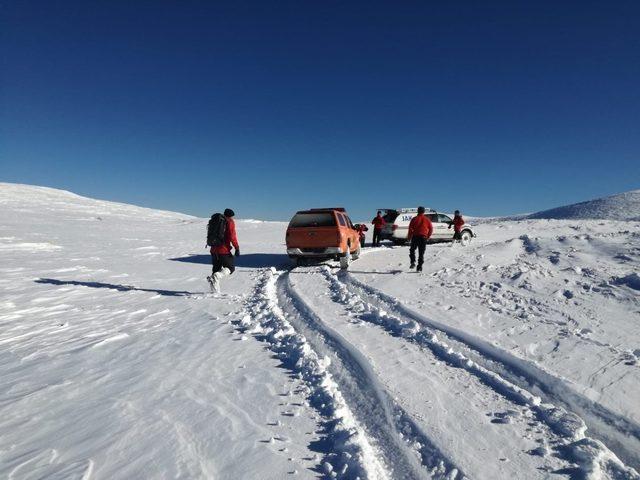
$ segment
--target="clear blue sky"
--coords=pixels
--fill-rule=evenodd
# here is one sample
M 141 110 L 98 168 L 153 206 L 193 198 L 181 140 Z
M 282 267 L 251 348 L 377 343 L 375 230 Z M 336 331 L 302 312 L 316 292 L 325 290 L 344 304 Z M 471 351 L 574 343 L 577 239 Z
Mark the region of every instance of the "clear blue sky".
M 0 12 L 0 180 L 52 186 L 84 195 L 207 216 L 228 206 L 241 218 L 288 219 L 297 208 L 345 205 L 356 219 L 372 216 L 376 207 L 424 205 L 476 215 L 496 215 L 533 211 L 640 187 L 640 2 L 516 2 L 352 2 L 338 1 L 292 2 L 139 1 L 20 1 L 3 1 Z

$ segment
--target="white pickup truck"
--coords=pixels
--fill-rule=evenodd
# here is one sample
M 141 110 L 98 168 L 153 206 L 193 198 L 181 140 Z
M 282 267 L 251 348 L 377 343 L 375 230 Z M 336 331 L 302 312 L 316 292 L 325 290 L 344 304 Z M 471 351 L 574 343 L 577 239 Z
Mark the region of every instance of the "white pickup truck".
M 417 208 L 410 208 L 388 209 L 379 209 L 382 213 L 386 223 L 381 233 L 381 239 L 391 240 L 394 244 L 403 244 L 407 242 L 408 228 L 411 219 L 417 215 Z M 452 221 L 452 217 L 446 214 L 439 213 L 432 209 L 426 209 L 425 214 L 431 221 L 433 225 L 433 233 L 430 242 L 438 242 L 453 241 L 454 229 L 449 227 Z M 466 246 L 475 235 L 471 227 L 465 223 L 462 228 L 461 235 L 461 243 Z

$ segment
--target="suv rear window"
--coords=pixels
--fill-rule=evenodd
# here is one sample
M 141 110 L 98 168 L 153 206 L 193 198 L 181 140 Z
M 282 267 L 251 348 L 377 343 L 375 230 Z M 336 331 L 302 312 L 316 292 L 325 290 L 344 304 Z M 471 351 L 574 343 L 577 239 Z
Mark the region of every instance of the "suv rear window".
M 290 222 L 289 227 L 321 227 L 336 226 L 336 222 L 333 213 L 327 212 L 321 213 L 297 213 Z
M 345 219 L 343 215 L 338 213 L 337 215 L 338 219 L 339 222 L 341 226 L 345 226 L 346 228 L 346 224 Z
M 386 223 L 393 223 L 399 215 L 397 211 L 393 210 L 388 210 L 384 213 L 383 217 Z

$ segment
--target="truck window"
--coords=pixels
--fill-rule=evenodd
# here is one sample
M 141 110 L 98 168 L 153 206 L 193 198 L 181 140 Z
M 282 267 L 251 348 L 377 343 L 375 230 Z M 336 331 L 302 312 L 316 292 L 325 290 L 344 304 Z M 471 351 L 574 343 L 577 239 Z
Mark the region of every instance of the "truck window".
M 399 214 L 397 211 L 393 210 L 387 210 L 386 212 L 385 210 L 383 217 L 386 223 L 392 224 L 395 221 Z
M 343 215 L 339 213 L 337 213 L 338 220 L 341 226 L 346 227 L 346 223 Z
M 315 213 L 297 213 L 290 222 L 289 227 L 299 228 L 302 227 L 325 227 L 336 226 L 336 221 L 333 213 L 329 212 Z
M 349 216 L 345 214 L 345 217 L 347 221 L 348 226 L 353 229 L 354 227 L 354 226 Z
M 452 221 L 451 218 L 446 215 L 442 214 L 438 214 L 439 220 L 439 222 L 448 223 Z

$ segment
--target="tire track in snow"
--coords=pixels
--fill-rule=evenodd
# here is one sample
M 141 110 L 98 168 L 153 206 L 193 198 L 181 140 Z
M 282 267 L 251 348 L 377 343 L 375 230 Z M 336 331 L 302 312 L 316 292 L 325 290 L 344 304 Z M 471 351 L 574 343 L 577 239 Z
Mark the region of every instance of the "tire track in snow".
M 377 379 L 377 375 L 372 370 L 368 360 L 342 336 L 327 325 L 306 303 L 296 292 L 290 282 L 289 272 L 278 279 L 278 296 L 280 303 L 296 326 L 313 344 L 314 350 L 334 354 L 337 359 L 332 371 L 348 404 L 353 408 L 354 414 L 366 429 L 367 433 L 375 438 L 393 478 L 411 479 L 428 478 L 454 480 L 462 480 L 466 478 L 463 472 L 455 464 L 445 457 L 407 413 L 393 399 Z
M 640 479 L 640 475 L 634 469 L 624 465 L 602 440 L 586 437 L 587 426 L 582 418 L 568 409 L 543 402 L 541 397 L 530 392 L 536 390 L 546 393 L 544 401 L 565 405 L 562 395 L 579 396 L 558 379 L 526 362 L 515 358 L 495 347 L 425 317 L 407 308 L 397 300 L 354 278 L 349 273 L 341 271 L 336 275 L 327 266 L 321 270 L 332 286 L 336 301 L 353 306 L 359 302 L 358 309 L 362 309 L 368 314 L 361 316 L 363 320 L 377 324 L 393 334 L 425 346 L 442 359 L 469 371 L 493 388 L 499 393 L 528 406 L 537 413 L 539 417 L 557 433 L 567 440 L 558 450 L 558 454 L 579 465 L 582 478 L 597 479 L 605 473 L 616 479 Z M 619 443 L 630 434 L 637 434 L 636 427 L 620 418 L 598 420 L 616 426 L 621 424 L 631 429 L 619 431 L 623 436 L 615 439 L 614 444 L 622 448 L 624 453 L 637 461 L 633 453 Z M 432 330 L 437 330 L 446 341 L 439 339 Z M 596 410 L 595 414 L 603 413 Z
M 326 440 L 332 448 L 325 456 L 322 468 L 327 478 L 386 480 L 390 478 L 385 465 L 379 460 L 380 452 L 370 441 L 362 427 L 352 413 L 328 367 L 328 359 L 319 357 L 304 336 L 297 332 L 290 322 L 290 317 L 279 307 L 276 289 L 276 283 L 281 274 L 272 268 L 263 273 L 259 279 L 253 295 L 246 301 L 245 309 L 246 313 L 239 323 L 247 332 L 266 342 L 272 350 L 289 370 L 296 374 L 307 388 L 307 396 L 311 405 L 319 411 L 326 421 Z

